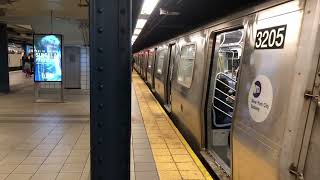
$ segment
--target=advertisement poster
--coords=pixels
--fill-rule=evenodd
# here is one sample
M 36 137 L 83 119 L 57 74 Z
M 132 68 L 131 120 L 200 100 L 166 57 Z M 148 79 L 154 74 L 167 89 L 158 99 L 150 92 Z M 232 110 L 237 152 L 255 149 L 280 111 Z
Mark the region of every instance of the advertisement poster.
M 33 46 L 34 52 L 34 81 L 37 82 L 61 82 L 62 80 L 62 37 L 61 35 L 49 34 L 35 34 L 34 37 L 34 48 Z
M 27 45 L 26 46 L 26 55 L 29 55 L 27 54 L 32 53 L 33 55 L 33 46 Z

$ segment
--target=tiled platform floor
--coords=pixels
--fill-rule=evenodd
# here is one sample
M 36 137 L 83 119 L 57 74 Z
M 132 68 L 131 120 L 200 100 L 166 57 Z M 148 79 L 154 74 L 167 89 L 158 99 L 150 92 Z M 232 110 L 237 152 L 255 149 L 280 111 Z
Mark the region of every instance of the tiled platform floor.
M 66 103 L 34 103 L 33 86 L 32 78 L 26 79 L 20 71 L 10 73 L 10 83 L 12 91 L 8 95 L 0 94 L 0 180 L 56 180 L 88 180 L 90 167 L 89 160 L 89 102 L 88 93 L 77 90 L 66 92 Z
M 75 179 L 87 180 L 89 172 L 89 127 L 87 123 L 61 123 L 57 124 L 53 123 L 0 123 L 0 179 L 13 180 L 22 180 L 26 179 L 41 180 L 52 180 L 56 179 L 60 180 Z
M 159 105 L 149 89 L 135 72 L 133 75 L 133 82 L 135 91 L 139 104 L 145 128 L 147 132 L 146 136 L 148 137 L 151 147 L 152 154 L 155 160 L 157 171 L 160 178 L 165 180 L 170 179 L 170 180 L 183 179 L 212 179 L 212 178 L 192 151 L 190 147 L 174 125 L 160 105 Z M 134 157 L 137 146 L 141 148 L 138 142 L 133 139 L 134 151 Z
M 65 103 L 56 104 L 52 103 L 33 103 L 33 90 L 32 81 L 24 79 L 21 73 L 12 73 L 11 77 L 13 85 L 13 92 L 8 95 L 0 95 L 0 180 L 89 180 L 90 159 L 89 150 L 89 99 L 87 93 L 70 92 Z M 137 74 L 133 74 L 133 80 L 132 103 L 132 136 L 131 179 L 136 180 L 160 180 L 189 179 L 211 179 L 192 152 L 179 133 L 154 98 L 150 91 Z

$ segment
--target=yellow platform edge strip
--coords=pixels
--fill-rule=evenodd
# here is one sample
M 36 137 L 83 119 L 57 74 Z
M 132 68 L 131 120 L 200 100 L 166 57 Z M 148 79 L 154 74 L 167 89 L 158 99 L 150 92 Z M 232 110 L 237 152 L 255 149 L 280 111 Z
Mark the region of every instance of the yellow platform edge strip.
M 157 100 L 155 100 L 156 102 L 158 106 L 163 113 L 166 117 L 168 121 L 173 128 L 177 135 L 180 140 L 186 148 L 186 149 L 197 166 L 200 170 L 202 174 L 203 174 L 206 180 L 213 180 L 213 179 L 209 173 L 200 160 L 194 152 L 188 143 L 180 132 L 174 124 L 171 119 L 167 114 L 166 111 L 165 111 Z M 149 87 L 147 88 L 150 93 L 151 93 L 154 98 L 155 99 L 154 95 L 151 91 Z M 140 76 L 139 77 L 141 80 Z

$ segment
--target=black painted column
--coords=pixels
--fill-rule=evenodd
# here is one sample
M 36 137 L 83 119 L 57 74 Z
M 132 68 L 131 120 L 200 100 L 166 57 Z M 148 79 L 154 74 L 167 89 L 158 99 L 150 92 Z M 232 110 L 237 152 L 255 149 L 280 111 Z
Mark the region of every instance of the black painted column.
M 9 75 L 8 58 L 8 40 L 7 29 L 7 25 L 5 24 L 0 24 L 0 93 L 8 93 L 10 88 L 9 87 Z
M 131 0 L 90 0 L 90 85 L 90 103 L 91 155 L 91 180 L 125 180 L 130 179 L 130 147 L 131 125 L 131 69 L 130 71 L 131 56 Z

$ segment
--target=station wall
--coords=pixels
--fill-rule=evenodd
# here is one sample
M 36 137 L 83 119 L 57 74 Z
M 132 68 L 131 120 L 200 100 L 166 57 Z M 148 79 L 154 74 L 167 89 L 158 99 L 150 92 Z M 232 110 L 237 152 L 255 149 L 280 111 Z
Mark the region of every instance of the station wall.
M 88 90 L 90 89 L 90 70 L 89 51 L 89 47 L 82 47 L 80 53 L 81 51 L 80 59 L 81 77 L 80 81 L 81 85 L 81 89 Z
M 80 80 L 81 90 L 89 90 L 90 88 L 90 69 L 89 51 L 89 47 L 83 46 L 81 46 L 80 49 L 80 76 L 81 74 Z M 49 88 L 47 89 L 54 88 L 60 88 L 60 83 L 49 83 L 43 82 L 45 83 L 41 83 L 41 88 Z
M 8 65 L 10 69 L 10 70 L 16 68 L 20 68 L 21 70 L 21 59 L 23 55 L 24 54 L 8 54 Z

